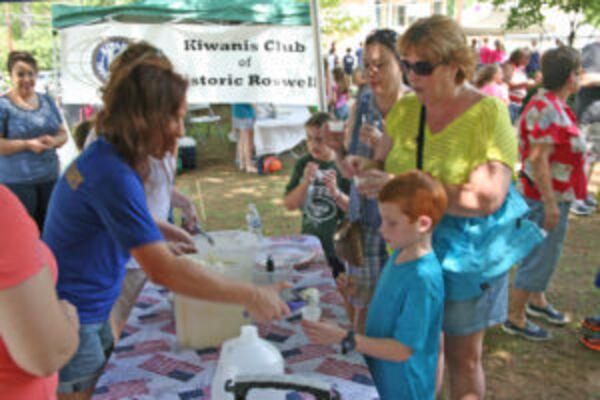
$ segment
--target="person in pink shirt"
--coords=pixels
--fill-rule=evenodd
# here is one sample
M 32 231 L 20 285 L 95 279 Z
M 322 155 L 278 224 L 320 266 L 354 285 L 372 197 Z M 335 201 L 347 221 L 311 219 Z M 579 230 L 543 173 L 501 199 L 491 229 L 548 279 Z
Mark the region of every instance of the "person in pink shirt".
M 6 186 L 0 185 L 0 271 L 0 353 L 0 398 L 10 400 L 55 400 L 58 381 L 56 371 L 66 363 L 76 351 L 79 343 L 78 333 L 79 321 L 75 308 L 67 301 L 58 299 L 55 289 L 57 270 L 55 258 L 46 245 L 41 241 L 38 228 L 16 196 Z
M 487 64 L 491 63 L 491 59 L 492 51 L 488 45 L 488 38 L 483 38 L 483 44 L 481 48 L 479 49 L 479 53 L 480 63 L 484 65 Z
M 478 70 L 474 83 L 476 87 L 482 91 L 485 95 L 497 97 L 502 100 L 507 106 L 509 103 L 508 88 L 503 79 L 503 73 L 500 67 L 496 64 L 489 64 Z
M 500 40 L 496 40 L 494 43 L 495 48 L 493 49 L 495 50 L 490 50 L 490 63 L 493 63 L 498 64 L 503 62 L 506 58 L 506 52 L 504 46 Z

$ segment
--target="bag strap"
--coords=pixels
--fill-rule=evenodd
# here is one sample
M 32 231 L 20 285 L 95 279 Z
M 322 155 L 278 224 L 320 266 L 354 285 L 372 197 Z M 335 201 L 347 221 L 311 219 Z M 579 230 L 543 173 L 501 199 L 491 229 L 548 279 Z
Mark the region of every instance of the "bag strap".
M 416 165 L 417 169 L 422 170 L 423 168 L 423 156 L 425 137 L 425 126 L 426 110 L 424 105 L 422 105 L 420 113 L 419 130 L 418 135 L 416 139 L 417 149 Z

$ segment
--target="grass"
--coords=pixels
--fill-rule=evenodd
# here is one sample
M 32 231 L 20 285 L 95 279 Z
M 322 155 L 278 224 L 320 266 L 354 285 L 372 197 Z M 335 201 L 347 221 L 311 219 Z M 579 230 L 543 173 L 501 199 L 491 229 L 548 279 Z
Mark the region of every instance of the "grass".
M 586 316 L 600 313 L 600 290 L 593 287 L 593 279 L 600 266 L 600 215 L 571 219 L 563 254 L 548 292 L 548 297 L 558 309 L 569 312 L 573 322 L 561 329 L 542 324 L 551 330 L 554 340 L 543 343 L 532 343 L 506 335 L 497 328 L 491 329 L 486 336 L 484 347 L 484 362 L 487 379 L 487 399 L 507 400 L 600 399 L 600 354 L 588 350 L 577 342 L 579 321 Z M 266 235 L 281 235 L 300 231 L 300 212 L 286 212 L 282 205 L 282 195 L 295 160 L 288 156 L 283 158 L 284 169 L 275 174 L 264 176 L 241 174 L 234 166 L 235 145 L 211 135 L 198 149 L 198 169 L 180 175 L 177 180 L 177 186 L 194 199 L 201 214 L 202 223 L 209 230 L 234 229 L 244 229 L 247 204 L 252 202 L 258 205 Z M 205 138 L 201 132 L 195 132 L 197 138 Z M 225 125 L 222 129 L 228 133 L 229 126 Z

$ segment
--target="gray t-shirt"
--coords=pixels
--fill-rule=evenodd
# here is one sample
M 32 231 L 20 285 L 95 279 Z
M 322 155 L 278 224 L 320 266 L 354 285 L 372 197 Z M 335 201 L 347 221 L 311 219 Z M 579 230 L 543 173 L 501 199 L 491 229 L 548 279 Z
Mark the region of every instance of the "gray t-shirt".
M 19 107 L 12 102 L 7 95 L 0 96 L 0 137 L 7 139 L 30 139 L 46 135 L 55 135 L 62 123 L 61 115 L 55 103 L 48 95 L 38 94 L 39 106 L 36 110 L 27 110 Z M 8 184 L 21 183 L 39 183 L 53 180 L 58 177 L 59 165 L 56 149 L 50 149 L 38 154 L 28 150 L 8 155 L 0 155 L 0 183 Z

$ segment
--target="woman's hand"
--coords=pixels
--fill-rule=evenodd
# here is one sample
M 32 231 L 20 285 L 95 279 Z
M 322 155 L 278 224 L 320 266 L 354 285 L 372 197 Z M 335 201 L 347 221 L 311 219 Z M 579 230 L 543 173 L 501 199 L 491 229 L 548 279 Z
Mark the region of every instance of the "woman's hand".
M 326 322 L 314 322 L 303 320 L 302 325 L 305 334 L 311 343 L 325 345 L 338 344 L 343 340 L 347 333 L 347 331 L 337 325 Z
M 554 229 L 557 225 L 559 221 L 560 217 L 560 210 L 555 202 L 544 203 L 544 226 L 543 226 L 546 231 L 550 231 Z
M 370 162 L 371 160 L 367 158 L 362 156 L 352 155 L 348 155 L 338 164 L 341 174 L 347 179 L 351 179 L 362 172 L 364 168 L 366 163 Z
M 281 282 L 277 284 L 261 286 L 255 286 L 251 300 L 245 305 L 247 310 L 254 321 L 261 323 L 268 322 L 274 319 L 279 319 L 284 316 L 289 315 L 290 311 L 286 303 L 281 300 L 278 293 L 284 289 L 293 287 L 290 282 Z
M 33 138 L 26 141 L 26 145 L 28 150 L 36 154 L 39 154 L 45 151 L 53 148 L 53 147 L 49 145 L 47 139 L 43 139 L 43 135 L 42 137 Z
M 387 182 L 393 178 L 393 175 L 381 170 L 372 169 L 358 174 L 358 179 L 357 188 L 360 194 L 369 198 L 376 198 L 379 192 Z
M 188 204 L 181 208 L 183 220 L 183 228 L 189 233 L 196 233 L 196 226 L 199 222 L 197 214 L 195 205 L 188 199 Z
M 383 136 L 383 133 L 373 125 L 367 123 L 363 123 L 360 130 L 359 137 L 360 141 L 366 144 L 371 148 L 374 149 L 378 147 Z

